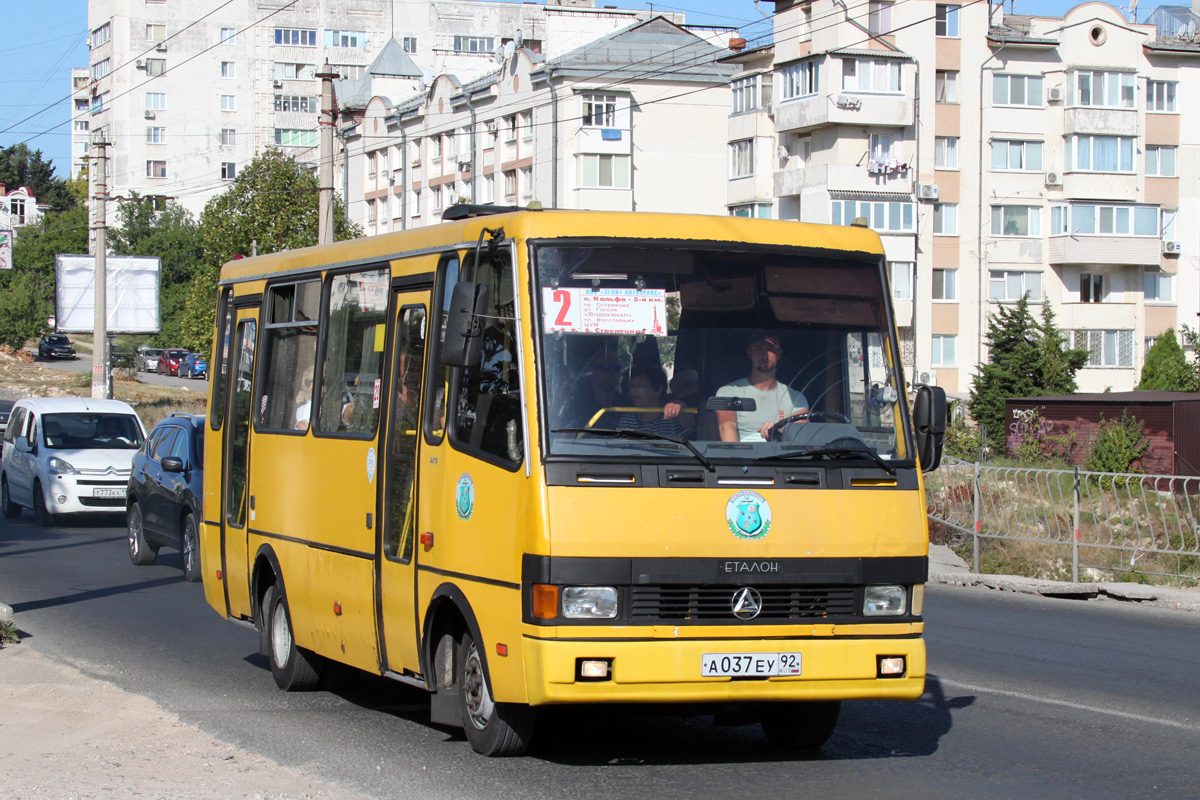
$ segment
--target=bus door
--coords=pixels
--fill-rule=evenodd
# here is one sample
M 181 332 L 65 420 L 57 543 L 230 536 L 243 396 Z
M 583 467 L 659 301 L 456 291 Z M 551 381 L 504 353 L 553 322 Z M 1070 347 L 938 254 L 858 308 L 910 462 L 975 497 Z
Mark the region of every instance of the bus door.
M 403 671 L 420 672 L 418 652 L 419 622 L 416 614 L 414 546 L 417 528 L 417 493 L 420 440 L 420 403 L 422 395 L 428 296 L 427 291 L 404 291 L 396 293 L 392 305 L 396 312 L 391 387 L 387 411 L 389 418 L 383 445 L 382 479 L 378 484 L 380 493 L 379 560 L 379 622 L 384 652 L 381 659 L 385 668 L 398 673 Z
M 249 466 L 252 401 L 252 383 L 256 351 L 258 306 L 237 309 L 230 375 L 232 383 L 226 424 L 223 431 L 224 440 L 222 464 L 221 557 L 227 605 L 231 617 L 251 617 L 247 542 L 248 526 L 251 513 L 249 497 Z

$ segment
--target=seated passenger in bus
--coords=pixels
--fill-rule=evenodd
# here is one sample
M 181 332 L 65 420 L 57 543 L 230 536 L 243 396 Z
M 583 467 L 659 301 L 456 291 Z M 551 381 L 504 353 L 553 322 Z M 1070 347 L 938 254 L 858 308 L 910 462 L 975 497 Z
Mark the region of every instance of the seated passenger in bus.
M 295 422 L 294 427 L 298 430 L 307 430 L 310 421 L 312 404 L 313 368 L 308 366 L 303 372 L 300 387 L 297 393 L 296 399 Z
M 716 397 L 734 397 L 754 399 L 756 410 L 738 412 L 727 410 L 716 411 L 721 440 L 729 442 L 753 442 L 767 440 L 772 426 L 795 413 L 808 412 L 808 402 L 802 393 L 777 380 L 776 375 L 783 352 L 780 336 L 768 333 L 752 333 L 747 340 L 746 352 L 750 362 L 750 372 L 747 378 L 738 379 L 718 389 Z
M 669 384 L 670 392 L 667 398 L 669 402 L 679 404 L 681 408 L 679 420 L 684 432 L 685 438 L 694 438 L 698 426 L 697 415 L 684 411 L 688 409 L 701 409 L 703 404 L 700 392 L 700 382 L 698 372 L 690 366 L 677 367 Z
M 633 407 L 654 408 L 654 411 L 632 412 L 622 413 L 615 427 L 680 437 L 685 433 L 679 417 L 683 406 L 677 402 L 664 402 L 664 396 L 667 386 L 666 376 L 660 367 L 648 365 L 634 365 L 630 381 L 630 391 Z

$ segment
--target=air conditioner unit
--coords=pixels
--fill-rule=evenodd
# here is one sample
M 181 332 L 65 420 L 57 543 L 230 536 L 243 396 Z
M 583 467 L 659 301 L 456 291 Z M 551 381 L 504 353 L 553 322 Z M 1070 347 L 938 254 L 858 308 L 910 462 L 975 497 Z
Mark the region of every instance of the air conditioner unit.
M 136 61 L 135 68 L 138 69 L 146 69 L 144 62 L 141 58 Z
M 935 184 L 918 184 L 918 195 L 919 199 L 928 200 L 937 200 L 939 196 L 939 187 Z
M 1047 99 L 1051 102 L 1061 102 L 1064 97 L 1064 91 L 1062 86 L 1053 86 L 1048 88 L 1047 93 Z
M 936 385 L 936 370 L 929 369 L 920 371 L 919 370 L 917 383 L 919 384 Z
M 1062 179 L 1061 173 L 1050 171 L 1045 173 L 1045 185 L 1061 185 Z
M 156 46 L 156 51 L 161 52 L 167 52 L 167 46 L 165 43 L 161 43 Z
M 152 120 L 156 118 L 155 112 L 147 109 L 144 113 L 144 119 Z
M 1179 254 L 1181 251 L 1181 244 L 1176 241 L 1169 241 L 1165 240 L 1161 242 L 1163 254 Z
M 274 80 L 272 86 L 277 89 L 283 88 L 283 80 Z
M 862 100 L 858 97 L 850 95 L 840 95 L 835 99 L 835 104 L 838 108 L 855 110 L 861 107 Z

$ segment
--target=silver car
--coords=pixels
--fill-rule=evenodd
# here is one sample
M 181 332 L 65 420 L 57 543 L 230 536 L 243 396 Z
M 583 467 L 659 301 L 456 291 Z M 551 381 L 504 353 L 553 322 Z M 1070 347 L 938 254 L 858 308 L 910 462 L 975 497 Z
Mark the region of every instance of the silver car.
M 137 353 L 135 359 L 135 366 L 138 371 L 153 372 L 157 372 L 159 358 L 162 352 L 162 349 L 152 348 L 142 346 L 137 349 Z

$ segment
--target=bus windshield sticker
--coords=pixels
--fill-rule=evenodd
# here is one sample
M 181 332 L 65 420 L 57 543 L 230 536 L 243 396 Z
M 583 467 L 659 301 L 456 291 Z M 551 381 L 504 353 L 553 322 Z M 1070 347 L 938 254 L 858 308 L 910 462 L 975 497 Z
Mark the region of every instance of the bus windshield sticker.
M 764 497 L 756 492 L 746 490 L 735 493 L 726 504 L 726 521 L 731 532 L 738 538 L 752 540 L 760 539 L 766 536 L 772 525 L 772 512 L 769 504 Z
M 472 517 L 474 502 L 474 489 L 473 482 L 468 473 L 463 473 L 459 479 L 457 484 L 455 496 L 456 497 L 455 508 L 459 517 L 464 520 L 468 520 Z
M 660 337 L 666 335 L 666 295 L 664 289 L 591 289 L 566 287 L 543 289 L 544 326 L 546 332 L 629 335 L 643 334 Z

